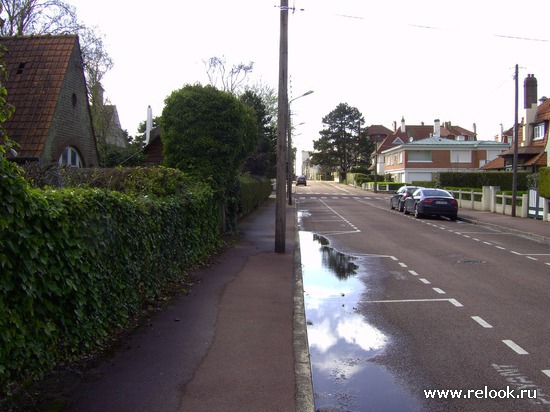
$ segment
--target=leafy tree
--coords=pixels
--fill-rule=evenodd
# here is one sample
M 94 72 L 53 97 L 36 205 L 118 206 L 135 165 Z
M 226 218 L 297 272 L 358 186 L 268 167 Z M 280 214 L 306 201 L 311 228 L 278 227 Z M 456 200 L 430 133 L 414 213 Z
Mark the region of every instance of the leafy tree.
M 273 121 L 273 115 L 268 106 L 269 100 L 266 104 L 266 97 L 251 89 L 248 89 L 238 98 L 244 103 L 254 110 L 259 133 L 257 146 L 252 155 L 247 158 L 243 167 L 243 172 L 247 172 L 253 175 L 270 177 L 275 177 L 276 171 L 276 141 L 277 137 L 276 128 Z
M 236 221 L 238 194 L 238 175 L 247 157 L 252 153 L 258 142 L 258 130 L 256 118 L 253 110 L 230 93 L 221 91 L 211 86 L 188 85 L 173 92 L 166 98 L 160 124 L 162 128 L 163 153 L 166 166 L 177 168 L 203 180 L 209 181 L 226 213 L 222 230 L 232 230 L 236 228 Z
M 337 107 L 322 119 L 325 128 L 319 132 L 321 136 L 319 140 L 313 142 L 315 151 L 310 158 L 312 163 L 339 170 L 341 180 L 345 180 L 347 173 L 354 167 L 361 167 L 370 165 L 370 152 L 372 152 L 372 144 L 366 139 L 366 131 L 362 130 L 364 119 L 362 115 L 357 108 L 351 107 L 346 103 L 340 103 Z

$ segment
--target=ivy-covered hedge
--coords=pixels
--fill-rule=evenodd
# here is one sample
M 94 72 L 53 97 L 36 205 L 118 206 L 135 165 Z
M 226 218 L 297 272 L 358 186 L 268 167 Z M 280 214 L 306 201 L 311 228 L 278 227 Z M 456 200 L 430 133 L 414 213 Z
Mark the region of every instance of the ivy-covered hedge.
M 271 182 L 268 178 L 264 178 L 247 175 L 243 175 L 239 177 L 240 187 L 239 216 L 243 216 L 249 213 L 255 209 L 265 201 L 269 197 L 272 192 L 272 187 Z
M 124 325 L 140 308 L 145 301 L 160 291 L 168 282 L 182 278 L 189 267 L 220 245 L 220 211 L 213 200 L 213 191 L 205 184 L 196 182 L 186 190 L 176 190 L 173 196 L 132 195 L 96 188 L 81 188 L 46 190 L 34 189 L 20 176 L 18 168 L 0 155 L 0 317 L 0 392 L 5 391 L 9 382 L 40 375 L 61 360 L 68 360 L 101 344 L 111 331 Z M 158 188 L 152 187 L 145 191 L 156 192 Z
M 538 184 L 539 192 L 540 196 L 550 199 L 550 167 L 544 167 L 546 168 L 541 168 L 539 169 Z

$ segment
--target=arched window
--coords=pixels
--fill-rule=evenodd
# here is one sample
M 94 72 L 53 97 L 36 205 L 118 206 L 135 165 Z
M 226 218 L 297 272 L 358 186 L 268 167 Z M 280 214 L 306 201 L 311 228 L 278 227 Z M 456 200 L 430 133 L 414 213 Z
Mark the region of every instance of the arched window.
M 83 163 L 79 154 L 75 148 L 69 146 L 65 148 L 62 154 L 59 159 L 59 166 L 66 166 L 79 168 L 83 168 Z

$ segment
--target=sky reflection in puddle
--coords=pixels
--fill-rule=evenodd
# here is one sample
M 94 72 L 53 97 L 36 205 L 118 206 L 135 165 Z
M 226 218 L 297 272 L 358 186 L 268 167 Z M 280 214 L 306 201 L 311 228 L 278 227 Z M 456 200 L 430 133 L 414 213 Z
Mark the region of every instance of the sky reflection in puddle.
M 310 232 L 300 231 L 300 243 L 306 315 L 316 410 L 326 409 L 346 411 L 408 411 L 417 410 L 418 406 L 403 389 L 396 384 L 392 375 L 382 366 L 372 361 L 374 357 L 382 351 L 389 342 L 389 337 L 368 323 L 364 316 L 356 309 L 365 290 L 365 284 L 360 277 L 367 274 L 361 260 L 341 253 L 328 246 L 326 239 Z

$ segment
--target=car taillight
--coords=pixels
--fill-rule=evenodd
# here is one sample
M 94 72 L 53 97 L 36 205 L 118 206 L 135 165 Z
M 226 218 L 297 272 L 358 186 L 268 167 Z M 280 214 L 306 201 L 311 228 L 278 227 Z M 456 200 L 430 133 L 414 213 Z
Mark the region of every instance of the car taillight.
M 453 205 L 458 205 L 458 203 L 456 199 L 453 199 L 449 202 Z
M 435 200 L 431 198 L 424 198 L 426 199 L 422 199 L 421 202 L 424 203 L 431 203 Z

